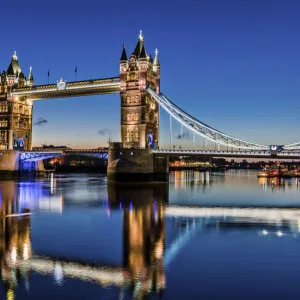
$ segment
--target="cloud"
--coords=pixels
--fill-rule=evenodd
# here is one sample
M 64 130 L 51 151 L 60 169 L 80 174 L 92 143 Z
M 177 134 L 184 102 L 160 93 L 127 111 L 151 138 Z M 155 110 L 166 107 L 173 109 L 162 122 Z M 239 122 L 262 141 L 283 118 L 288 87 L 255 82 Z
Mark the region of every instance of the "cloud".
M 110 131 L 107 129 L 103 129 L 99 131 L 98 134 L 102 136 L 106 134 L 109 134 L 110 136 Z
M 41 126 L 42 126 L 48 123 L 48 120 L 42 118 L 38 118 L 36 122 L 35 121 L 34 125 Z
M 184 133 L 181 135 L 182 134 L 177 135 L 177 139 L 188 139 L 189 135 L 189 134 L 190 133 L 186 132 Z

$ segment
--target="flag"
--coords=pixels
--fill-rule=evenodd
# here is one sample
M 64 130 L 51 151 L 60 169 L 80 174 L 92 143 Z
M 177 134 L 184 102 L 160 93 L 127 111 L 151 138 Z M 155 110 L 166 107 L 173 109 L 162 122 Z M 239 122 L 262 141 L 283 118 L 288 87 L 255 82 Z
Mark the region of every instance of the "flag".
M 48 71 L 48 78 L 50 75 L 50 71 Z
M 78 70 L 76 65 L 75 72 L 76 73 L 77 73 L 77 69 Z

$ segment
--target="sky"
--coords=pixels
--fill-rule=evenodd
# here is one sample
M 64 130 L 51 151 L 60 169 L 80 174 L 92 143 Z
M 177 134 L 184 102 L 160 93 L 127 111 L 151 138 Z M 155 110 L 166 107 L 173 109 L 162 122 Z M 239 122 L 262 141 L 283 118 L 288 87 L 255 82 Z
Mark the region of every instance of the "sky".
M 154 56 L 154 50 L 158 47 L 161 66 L 161 91 L 184 110 L 205 123 L 235 137 L 262 144 L 284 144 L 300 141 L 300 49 L 300 0 L 232 0 L 140 1 L 59 0 L 38 1 L 32 0 L 27 2 L 17 0 L 1 3 L 1 22 L 4 26 L 1 34 L 0 53 L 0 70 L 7 69 L 13 52 L 17 51 L 20 65 L 26 76 L 31 65 L 36 84 L 48 83 L 47 73 L 50 69 L 50 81 L 55 82 L 61 78 L 71 82 L 75 80 L 74 69 L 78 66 L 78 80 L 118 76 L 122 42 L 126 43 L 127 52 L 131 53 L 136 45 L 139 30 L 143 30 L 146 50 Z M 73 148 L 105 146 L 110 134 L 113 141 L 120 141 L 120 96 L 116 95 L 107 95 L 35 101 L 33 116 L 34 122 L 43 117 L 48 122 L 33 127 L 33 146 L 44 144 L 66 145 Z M 162 110 L 160 118 L 160 147 L 169 147 L 169 116 Z M 180 125 L 173 121 L 174 145 L 192 145 L 191 135 L 185 140 L 177 138 L 181 131 Z M 204 142 L 200 137 L 195 140 L 199 148 Z M 98 131 L 105 131 L 101 136 Z

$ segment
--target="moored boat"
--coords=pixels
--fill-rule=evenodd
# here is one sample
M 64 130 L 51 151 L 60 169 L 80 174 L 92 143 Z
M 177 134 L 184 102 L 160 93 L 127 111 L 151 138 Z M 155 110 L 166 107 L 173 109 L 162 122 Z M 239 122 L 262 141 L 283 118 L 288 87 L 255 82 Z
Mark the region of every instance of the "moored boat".
M 262 172 L 258 172 L 257 177 L 260 178 L 268 178 L 269 177 L 269 173 L 265 171 L 260 171 Z

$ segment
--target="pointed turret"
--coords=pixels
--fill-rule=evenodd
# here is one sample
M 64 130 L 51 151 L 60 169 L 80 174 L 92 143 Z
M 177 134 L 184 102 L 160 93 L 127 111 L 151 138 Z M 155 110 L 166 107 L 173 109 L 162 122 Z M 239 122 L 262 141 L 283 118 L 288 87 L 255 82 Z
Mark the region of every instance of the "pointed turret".
M 142 48 L 140 54 L 140 59 L 147 59 L 147 56 L 144 45 L 142 45 Z
M 11 74 L 13 72 L 14 75 L 16 75 L 16 73 L 21 73 L 21 71 L 22 71 L 18 61 L 18 57 L 16 53 L 16 52 L 15 50 L 11 60 L 10 64 L 7 70 L 7 74 L 9 69 Z
M 32 67 L 30 65 L 30 71 L 28 77 L 27 83 L 29 86 L 33 86 L 34 84 L 34 80 L 32 71 Z
M 156 81 L 155 85 L 156 87 L 156 93 L 159 94 L 160 92 L 160 64 L 158 56 L 158 49 L 156 49 L 155 52 L 155 57 L 153 65 L 153 72 L 155 73 Z
M 125 48 L 125 43 L 123 43 L 123 48 L 121 56 L 120 61 L 127 61 L 127 56 Z
M 22 71 L 19 75 L 18 86 L 21 87 L 25 86 L 25 82 L 26 80 L 23 72 Z
M 7 76 L 14 76 L 14 71 L 13 67 L 12 62 L 11 62 L 7 70 Z
M 160 66 L 160 63 L 158 57 L 158 49 L 156 49 L 155 52 L 155 57 L 153 65 L 157 67 L 158 66 Z
M 153 59 L 151 53 L 149 57 L 148 60 L 149 58 L 149 63 L 153 64 Z

